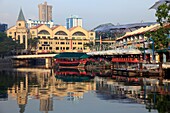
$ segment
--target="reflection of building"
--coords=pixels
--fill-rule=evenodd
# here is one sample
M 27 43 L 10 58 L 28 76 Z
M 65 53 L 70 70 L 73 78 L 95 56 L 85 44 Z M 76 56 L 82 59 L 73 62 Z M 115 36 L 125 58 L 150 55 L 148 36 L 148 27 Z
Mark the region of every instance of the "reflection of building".
M 46 1 L 44 4 L 40 4 L 38 5 L 39 9 L 39 20 L 42 21 L 51 21 L 52 19 L 52 6 L 46 4 L 48 3 Z
M 48 99 L 44 98 L 46 99 L 40 98 L 40 111 L 53 111 L 53 99 L 51 98 L 46 98 Z
M 69 29 L 73 27 L 79 26 L 82 27 L 82 18 L 78 18 L 80 17 L 73 15 L 75 16 L 71 15 L 71 17 L 67 18 L 66 21 L 66 25 L 67 29 Z
M 7 32 L 7 36 L 12 38 L 14 40 L 19 42 L 17 43 L 24 44 L 25 45 L 25 49 L 27 49 L 27 45 L 28 31 L 26 24 L 26 21 L 24 15 L 22 11 L 22 9 L 20 9 L 20 11 L 17 21 L 16 26 L 14 26 L 8 29 Z

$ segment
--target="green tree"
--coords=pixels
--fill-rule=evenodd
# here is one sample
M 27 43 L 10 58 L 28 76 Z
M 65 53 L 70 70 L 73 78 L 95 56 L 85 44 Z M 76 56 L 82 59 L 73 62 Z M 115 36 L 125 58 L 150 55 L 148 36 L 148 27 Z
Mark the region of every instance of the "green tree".
M 156 50 L 161 49 L 169 47 L 168 46 L 169 41 L 168 36 L 170 34 L 169 30 L 170 30 L 168 27 L 165 26 L 170 22 L 170 8 L 168 4 L 163 4 L 159 6 L 157 10 L 155 15 L 157 19 L 157 21 L 160 25 L 160 27 L 154 31 L 150 31 L 145 34 L 145 36 L 150 37 L 154 40 L 155 44 L 155 48 Z
M 36 50 L 38 42 L 39 42 L 39 39 L 37 38 L 31 38 L 29 39 L 28 40 L 28 52 L 30 53 Z
M 4 54 L 2 55 L 6 54 L 10 55 L 13 54 L 17 54 L 15 53 L 19 50 L 22 50 L 24 48 L 24 44 L 20 44 L 15 41 L 12 40 L 14 39 L 7 37 L 8 36 L 4 33 L 0 33 L 0 54 Z
M 10 37 L 9 39 L 5 33 L 0 33 L 0 54 L 7 54 L 8 53 L 9 54 L 13 49 L 14 51 L 14 49 L 16 45 L 16 44 Z

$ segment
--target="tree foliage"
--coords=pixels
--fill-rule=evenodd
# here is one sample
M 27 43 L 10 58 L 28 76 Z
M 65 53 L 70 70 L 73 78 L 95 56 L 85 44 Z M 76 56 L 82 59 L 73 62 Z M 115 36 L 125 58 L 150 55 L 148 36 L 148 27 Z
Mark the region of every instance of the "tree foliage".
M 38 42 L 39 42 L 39 39 L 37 38 L 32 38 L 28 39 L 28 50 L 29 52 L 34 51 L 36 50 Z
M 0 33 L 0 54 L 8 53 L 9 52 L 14 48 L 16 44 L 12 39 L 7 37 L 5 33 Z
M 15 52 L 17 51 L 15 50 L 20 50 L 24 48 L 24 45 L 23 44 L 19 44 L 12 40 L 14 39 L 7 37 L 8 36 L 4 33 L 0 33 L 0 54 L 11 54 Z
M 157 10 L 155 15 L 157 19 L 157 21 L 160 25 L 160 27 L 154 31 L 150 31 L 146 33 L 145 32 L 145 36 L 149 37 L 153 39 L 155 44 L 155 49 L 158 49 L 156 50 L 161 49 L 169 47 L 168 46 L 169 41 L 168 36 L 170 34 L 169 30 L 170 32 L 170 29 L 164 26 L 166 25 L 166 24 L 170 22 L 170 8 L 167 4 L 163 4 L 159 6 Z

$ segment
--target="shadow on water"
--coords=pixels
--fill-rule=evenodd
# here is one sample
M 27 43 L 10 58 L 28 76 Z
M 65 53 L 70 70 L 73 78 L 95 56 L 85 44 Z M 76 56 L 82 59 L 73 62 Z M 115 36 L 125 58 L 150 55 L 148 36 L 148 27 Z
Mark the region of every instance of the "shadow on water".
M 102 100 L 107 101 L 111 103 L 134 104 L 144 104 L 149 113 L 151 110 L 156 110 L 160 113 L 165 113 L 170 112 L 170 79 L 160 79 L 160 77 L 151 77 L 153 78 L 146 77 L 142 77 L 118 75 L 114 75 L 113 70 L 97 69 L 92 69 L 90 70 L 82 68 L 65 68 L 51 69 L 29 68 L 13 68 L 11 69 L 5 69 L 0 71 L 0 101 L 8 101 L 9 97 L 11 98 L 15 98 L 17 102 L 20 112 L 24 113 L 26 109 L 25 108 L 28 103 L 30 99 L 35 99 L 39 100 L 39 111 L 43 112 L 54 111 L 54 97 L 56 100 L 77 101 L 84 99 L 84 95 L 89 92 L 94 92 L 96 97 Z

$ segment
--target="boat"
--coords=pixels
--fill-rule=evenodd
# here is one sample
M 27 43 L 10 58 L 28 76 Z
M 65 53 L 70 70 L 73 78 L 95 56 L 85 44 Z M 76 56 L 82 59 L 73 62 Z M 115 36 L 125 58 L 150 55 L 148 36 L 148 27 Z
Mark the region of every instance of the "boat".
M 86 63 L 89 59 L 88 59 L 89 57 L 90 56 L 85 53 L 73 52 L 64 52 L 59 54 L 55 56 L 54 55 L 55 63 L 55 64 L 61 67 L 84 67 Z

